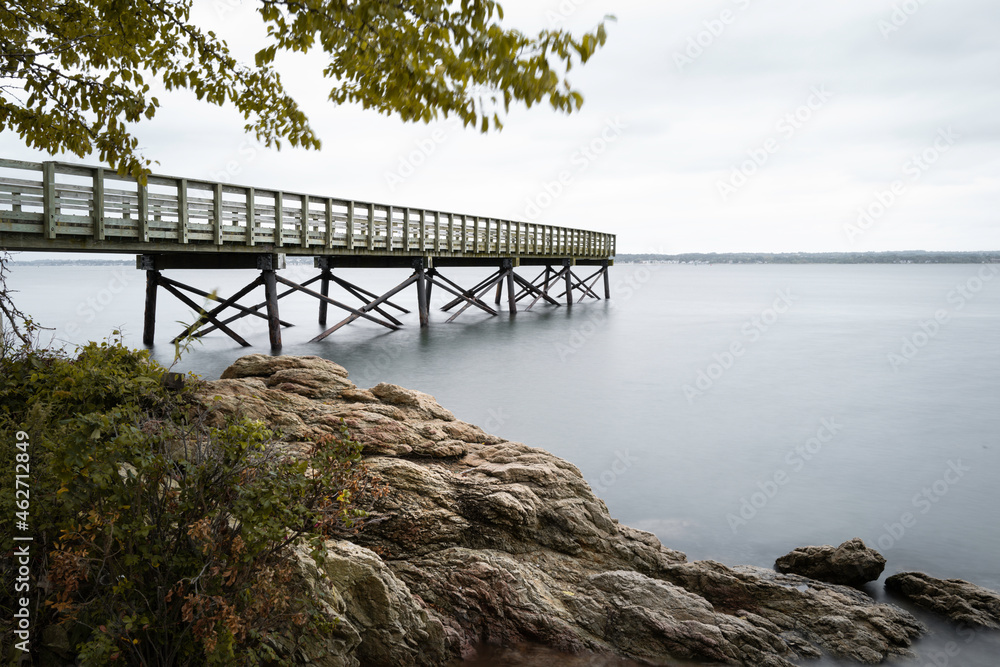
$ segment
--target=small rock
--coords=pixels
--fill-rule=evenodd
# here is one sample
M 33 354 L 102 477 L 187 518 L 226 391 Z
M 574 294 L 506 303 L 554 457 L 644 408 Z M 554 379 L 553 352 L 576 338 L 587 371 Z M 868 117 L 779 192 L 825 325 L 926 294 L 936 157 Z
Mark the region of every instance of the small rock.
M 345 378 L 348 374 L 346 369 L 332 361 L 316 356 L 280 356 L 276 357 L 260 354 L 251 354 L 239 358 L 223 372 L 220 379 L 236 379 L 250 377 L 268 377 L 280 371 L 290 369 L 308 369 L 322 371 Z
M 779 572 L 797 574 L 808 578 L 835 584 L 854 586 L 860 586 L 879 577 L 885 568 L 886 560 L 882 555 L 873 549 L 868 548 L 860 538 L 855 538 L 835 547 L 830 545 L 801 547 L 777 559 L 775 567 Z
M 904 572 L 889 577 L 884 584 L 886 589 L 903 597 L 918 605 L 943 616 L 954 622 L 976 627 L 1000 630 L 1000 593 L 976 585 L 966 581 L 957 579 L 939 580 L 923 573 L 911 572 Z

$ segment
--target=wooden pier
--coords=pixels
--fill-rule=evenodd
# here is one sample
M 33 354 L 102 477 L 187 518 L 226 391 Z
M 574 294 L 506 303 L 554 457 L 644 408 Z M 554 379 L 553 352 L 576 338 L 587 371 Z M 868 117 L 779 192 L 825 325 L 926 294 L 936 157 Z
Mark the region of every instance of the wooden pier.
M 292 324 L 279 318 L 279 299 L 299 291 L 319 300 L 319 322 L 326 325 L 330 305 L 349 314 L 313 340 L 320 340 L 354 320 L 364 319 L 394 330 L 403 325 L 393 312 L 410 312 L 391 299 L 415 285 L 421 327 L 429 324 L 430 294 L 435 287 L 455 297 L 443 309 L 454 312 L 449 322 L 472 307 L 495 316 L 500 313 L 482 298 L 494 289 L 498 305 L 506 288 L 509 313 L 517 313 L 519 302 L 531 300 L 527 310 L 541 301 L 556 306 L 588 298 L 599 299 L 598 281 L 606 298 L 610 298 L 609 268 L 614 262 L 616 237 L 612 234 L 458 213 L 419 209 L 153 174 L 144 185 L 106 168 L 54 162 L 35 163 L 0 159 L 0 247 L 6 250 L 137 254 L 137 268 L 147 272 L 143 343 L 153 345 L 157 292 L 162 289 L 201 313 L 199 320 L 177 337 L 220 331 L 246 347 L 250 345 L 227 325 L 245 316 L 267 319 L 272 349 L 281 349 L 281 329 Z M 230 297 L 211 294 L 162 275 L 169 269 L 258 269 L 259 277 Z M 412 268 L 411 277 L 379 296 L 335 274 L 337 268 Z M 319 274 L 300 285 L 279 275 L 286 256 L 312 256 Z M 494 273 L 471 288 L 461 287 L 442 273 L 454 266 L 494 266 Z M 237 302 L 263 287 L 263 300 L 248 307 Z M 329 296 L 334 285 L 358 303 L 351 305 Z M 214 309 L 205 312 L 190 295 L 219 301 Z M 534 266 L 542 270 L 533 280 L 521 276 L 515 269 Z M 578 267 L 593 267 L 590 274 L 581 278 Z M 319 291 L 308 286 L 318 282 Z

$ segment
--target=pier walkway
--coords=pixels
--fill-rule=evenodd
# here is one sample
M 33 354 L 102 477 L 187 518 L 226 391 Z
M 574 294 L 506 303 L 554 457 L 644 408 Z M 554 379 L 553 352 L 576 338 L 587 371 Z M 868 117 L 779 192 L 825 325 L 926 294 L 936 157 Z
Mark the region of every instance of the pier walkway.
M 348 316 L 313 339 L 320 340 L 352 321 L 362 318 L 394 330 L 403 324 L 388 311 L 409 312 L 390 299 L 415 284 L 421 326 L 427 326 L 431 289 L 437 287 L 455 296 L 443 310 L 458 309 L 449 321 L 472 306 L 495 316 L 499 313 L 482 298 L 494 288 L 498 305 L 506 286 L 509 312 L 516 313 L 519 301 L 573 304 L 574 298 L 599 298 L 596 284 L 603 278 L 604 298 L 610 298 L 608 272 L 615 254 L 616 235 L 586 230 L 237 185 L 154 174 L 143 184 L 107 168 L 50 161 L 38 163 L 0 159 L 0 249 L 27 251 L 137 254 L 137 267 L 148 272 L 143 343 L 153 345 L 157 291 L 160 287 L 202 314 L 198 320 L 177 338 L 220 330 L 244 346 L 250 345 L 227 325 L 237 319 L 250 316 L 268 319 L 271 348 L 281 348 L 281 328 L 292 324 L 279 319 L 278 300 L 298 291 L 319 299 L 319 322 L 325 326 L 330 305 L 348 312 Z M 165 270 L 247 268 L 260 270 L 259 277 L 231 297 L 221 297 L 163 276 Z M 334 274 L 336 268 L 413 268 L 413 275 L 388 292 L 378 296 Z M 300 285 L 280 276 L 285 256 L 312 256 L 319 274 Z M 485 266 L 497 269 L 488 278 L 466 289 L 442 275 L 442 270 L 451 266 Z M 333 284 L 361 303 L 351 306 L 329 296 Z M 264 288 L 264 301 L 248 306 L 237 303 L 260 286 Z M 529 281 L 514 270 L 526 266 L 541 267 L 541 273 Z M 206 312 L 189 294 L 218 301 L 218 306 Z M 591 275 L 581 278 L 574 267 L 595 267 Z M 307 286 L 319 281 L 318 292 Z M 237 311 L 223 319 L 226 310 Z

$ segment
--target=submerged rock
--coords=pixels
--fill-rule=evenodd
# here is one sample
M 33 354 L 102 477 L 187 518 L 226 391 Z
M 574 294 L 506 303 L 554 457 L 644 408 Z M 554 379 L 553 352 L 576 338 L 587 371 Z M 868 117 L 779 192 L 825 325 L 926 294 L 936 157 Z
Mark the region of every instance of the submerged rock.
M 860 538 L 853 538 L 836 547 L 830 545 L 800 547 L 776 560 L 775 567 L 779 572 L 796 574 L 821 581 L 851 586 L 859 586 L 879 578 L 885 568 L 886 560 L 879 552 L 867 547 Z
M 984 588 L 963 580 L 953 579 L 945 580 L 937 579 L 923 573 L 913 572 L 904 572 L 889 577 L 884 584 L 886 589 L 904 597 L 915 604 L 945 617 L 954 622 L 969 626 L 1000 630 L 1000 593 Z
M 218 381 L 204 383 L 199 395 L 221 413 L 240 413 L 281 428 L 288 452 L 346 425 L 352 438 L 363 444 L 367 464 L 393 491 L 380 501 L 364 531 L 351 542 L 329 543 L 328 578 L 310 583 L 326 589 L 331 617 L 337 617 L 339 638 L 318 665 L 443 665 L 456 658 L 475 658 L 483 646 L 511 647 L 530 642 L 565 651 L 620 656 L 652 665 L 679 659 L 735 665 L 790 667 L 793 660 L 829 654 L 870 664 L 910 653 L 909 645 L 924 629 L 911 615 L 892 605 L 878 604 L 854 589 L 754 567 L 730 567 L 710 561 L 688 562 L 684 554 L 663 546 L 654 535 L 618 524 L 573 465 L 545 451 L 498 438 L 457 419 L 427 394 L 383 383 L 367 391 L 354 386 L 341 366 L 313 357 L 271 357 L 252 355 L 238 360 Z

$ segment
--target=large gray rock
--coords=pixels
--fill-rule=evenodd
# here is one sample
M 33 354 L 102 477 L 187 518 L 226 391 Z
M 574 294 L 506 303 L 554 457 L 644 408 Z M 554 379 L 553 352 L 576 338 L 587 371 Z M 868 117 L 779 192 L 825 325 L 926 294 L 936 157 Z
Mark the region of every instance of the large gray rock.
M 239 360 L 219 381 L 206 383 L 199 391 L 203 401 L 216 407 L 220 421 L 226 413 L 240 413 L 282 428 L 285 449 L 293 454 L 315 438 L 339 432 L 342 422 L 363 446 L 367 464 L 393 491 L 378 504 L 364 531 L 352 541 L 329 544 L 328 579 L 317 583 L 335 599 L 330 608 L 344 634 L 338 654 L 322 664 L 443 665 L 456 658 L 474 657 L 483 645 L 510 647 L 532 642 L 571 652 L 593 652 L 662 665 L 678 659 L 728 664 L 790 667 L 795 660 L 829 654 L 870 664 L 909 653 L 910 644 L 924 629 L 908 613 L 849 588 L 758 568 L 733 568 L 710 561 L 689 563 L 684 554 L 665 547 L 651 534 L 618 524 L 573 465 L 542 450 L 498 438 L 457 419 L 426 394 L 386 384 L 367 390 L 356 388 L 336 366 L 322 360 L 255 355 Z
M 886 560 L 879 552 L 867 547 L 859 537 L 842 543 L 838 548 L 830 545 L 800 547 L 776 560 L 775 567 L 779 572 L 796 574 L 821 581 L 851 586 L 859 586 L 879 578 L 885 567 Z
M 963 580 L 953 579 L 945 580 L 937 579 L 923 573 L 913 572 L 904 572 L 889 577 L 884 584 L 886 589 L 904 597 L 918 605 L 943 616 L 954 622 L 969 626 L 1000 630 L 1000 593 L 984 588 Z

